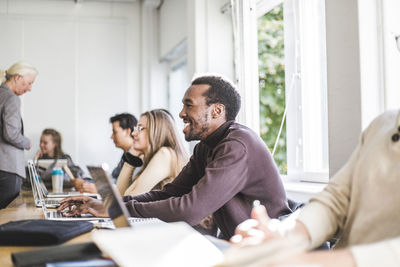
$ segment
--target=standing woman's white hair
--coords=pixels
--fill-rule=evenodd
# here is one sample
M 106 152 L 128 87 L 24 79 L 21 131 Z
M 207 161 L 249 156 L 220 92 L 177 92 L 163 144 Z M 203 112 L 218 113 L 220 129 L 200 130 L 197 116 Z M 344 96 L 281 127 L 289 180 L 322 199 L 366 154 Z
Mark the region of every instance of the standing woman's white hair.
M 30 64 L 23 62 L 19 62 L 12 65 L 8 70 L 0 70 L 0 161 L 0 209 L 7 207 L 9 203 L 17 197 L 21 188 L 22 181 L 25 177 L 25 165 L 24 150 L 29 150 L 31 147 L 31 142 L 28 138 L 24 136 L 24 130 L 23 123 L 20 112 L 20 108 L 21 104 L 18 96 L 30 91 L 38 73 L 36 69 Z

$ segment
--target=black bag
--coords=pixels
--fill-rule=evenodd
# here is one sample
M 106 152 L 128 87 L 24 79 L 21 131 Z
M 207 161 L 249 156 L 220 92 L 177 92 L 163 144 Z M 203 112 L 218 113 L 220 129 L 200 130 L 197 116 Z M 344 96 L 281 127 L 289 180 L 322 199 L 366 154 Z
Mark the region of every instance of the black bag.
M 0 225 L 0 245 L 13 246 L 42 246 L 60 244 L 74 237 L 92 230 L 93 228 L 93 224 L 87 221 L 63 221 L 41 220 L 21 220 L 19 221 L 12 221 L 2 225 Z
M 77 244 L 56 246 L 47 248 L 31 250 L 22 252 L 12 253 L 12 261 L 15 267 L 28 267 L 38 266 L 42 267 L 46 266 L 46 263 L 55 262 L 74 261 L 88 259 L 101 259 L 101 251 L 97 248 L 95 244 L 91 242 L 81 243 Z M 79 266 L 75 264 L 74 266 Z

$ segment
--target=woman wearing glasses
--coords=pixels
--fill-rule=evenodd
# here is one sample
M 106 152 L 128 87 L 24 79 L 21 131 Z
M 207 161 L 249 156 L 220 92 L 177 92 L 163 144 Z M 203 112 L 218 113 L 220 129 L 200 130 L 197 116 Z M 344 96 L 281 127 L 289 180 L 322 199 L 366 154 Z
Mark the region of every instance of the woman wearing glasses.
M 142 114 L 139 121 L 132 134 L 134 138 L 134 144 L 130 151 L 124 155 L 125 162 L 120 175 L 117 180 L 117 187 L 122 195 L 137 195 L 148 192 L 153 189 L 162 189 L 165 184 L 173 180 L 181 170 L 188 160 L 188 155 L 177 133 L 175 123 L 169 112 L 163 109 L 155 109 Z M 132 178 L 135 168 L 141 167 L 139 171 Z
M 142 114 L 139 121 L 132 134 L 134 138 L 134 143 L 131 149 L 123 155 L 124 163 L 117 180 L 117 187 L 122 195 L 130 195 L 135 196 L 156 189 L 162 189 L 165 184 L 173 180 L 181 170 L 188 160 L 188 155 L 179 136 L 178 136 L 174 120 L 169 112 L 163 109 L 155 109 Z M 96 193 L 97 191 L 94 184 L 85 182 L 76 188 L 81 192 Z
M 0 209 L 7 207 L 10 202 L 18 195 L 21 187 L 22 181 L 25 177 L 25 168 L 24 149 L 28 151 L 31 147 L 31 142 L 28 138 L 24 136 L 23 125 L 20 110 L 20 100 L 18 96 L 22 95 L 27 92 L 31 91 L 32 85 L 38 73 L 34 67 L 27 63 L 19 62 L 12 65 L 7 71 L 0 71 Z

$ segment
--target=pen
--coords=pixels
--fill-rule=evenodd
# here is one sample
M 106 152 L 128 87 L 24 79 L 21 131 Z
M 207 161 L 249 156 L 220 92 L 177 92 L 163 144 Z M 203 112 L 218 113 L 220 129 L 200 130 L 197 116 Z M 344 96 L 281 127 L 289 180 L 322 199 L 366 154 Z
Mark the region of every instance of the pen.
M 253 203 L 253 208 L 255 208 L 261 205 L 260 201 L 258 200 L 254 200 Z

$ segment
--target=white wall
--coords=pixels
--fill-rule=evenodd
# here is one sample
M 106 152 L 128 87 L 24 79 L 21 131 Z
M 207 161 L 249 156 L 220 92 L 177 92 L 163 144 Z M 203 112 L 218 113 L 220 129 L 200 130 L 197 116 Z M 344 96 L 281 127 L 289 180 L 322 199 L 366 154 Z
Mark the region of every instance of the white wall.
M 357 0 L 328 0 L 325 5 L 326 11 L 326 38 L 327 70 L 328 106 L 328 126 L 329 148 L 329 171 L 330 177 L 336 173 L 347 161 L 358 142 L 361 129 L 361 101 L 360 60 Z
M 383 26 L 383 33 L 384 67 L 385 91 L 385 108 L 388 109 L 400 108 L 400 77 L 399 73 L 400 67 L 400 52 L 397 50 L 394 38 L 396 35 L 400 35 L 400 1 L 396 0 L 380 0 L 382 3 L 383 18 L 382 22 Z
M 168 0 L 163 2 L 159 12 L 159 31 L 160 57 L 161 59 L 167 56 L 172 51 L 181 43 L 186 39 L 187 35 L 186 21 L 187 19 L 186 15 L 187 9 L 187 0 Z
M 189 80 L 197 73 L 212 72 L 222 74 L 230 79 L 234 80 L 234 70 L 232 22 L 232 18 L 229 12 L 225 14 L 221 13 L 221 7 L 229 1 L 226 0 L 187 0 L 187 22 L 188 54 L 188 66 Z
M 121 151 L 115 148 L 110 138 L 111 132 L 109 117 L 117 113 L 127 111 L 136 115 L 140 114 L 140 100 L 137 96 L 140 83 L 140 63 L 137 59 L 140 53 L 140 43 L 136 40 L 140 39 L 140 3 L 122 4 L 86 2 L 77 5 L 72 1 L 27 1 L 17 0 L 9 1 L 1 0 L 0 5 L 0 26 L 4 31 L 0 38 L 0 48 L 1 68 L 7 68 L 16 61 L 24 60 L 34 65 L 40 71 L 31 93 L 22 96 L 22 110 L 25 127 L 25 134 L 33 141 L 33 149 L 26 153 L 26 158 L 32 158 L 38 148 L 40 133 L 45 127 L 53 127 L 61 132 L 64 140 L 63 145 L 64 151 L 71 155 L 73 159 L 81 165 L 105 162 L 114 167 L 119 161 Z

